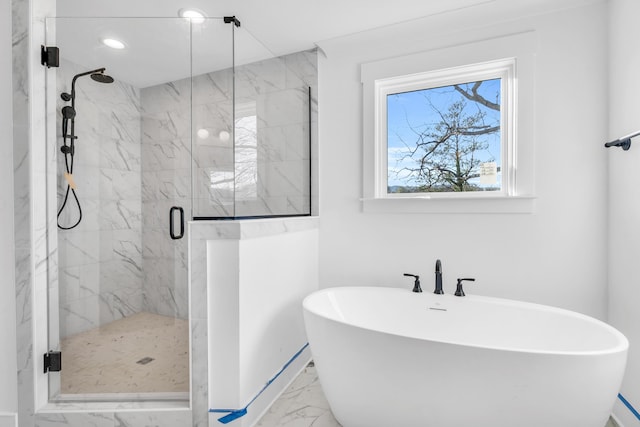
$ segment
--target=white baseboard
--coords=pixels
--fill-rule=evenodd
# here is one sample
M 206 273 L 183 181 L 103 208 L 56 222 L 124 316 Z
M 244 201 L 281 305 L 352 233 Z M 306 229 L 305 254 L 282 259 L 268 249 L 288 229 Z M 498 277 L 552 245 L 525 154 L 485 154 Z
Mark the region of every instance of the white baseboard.
M 253 413 L 247 420 L 246 426 L 254 427 L 271 406 L 298 376 L 301 372 L 307 366 L 311 359 L 311 354 L 310 349 L 308 345 L 282 374 L 254 403 Z
M 624 427 L 623 425 L 617 417 L 613 414 L 611 414 L 611 419 L 613 422 L 613 426 L 610 427 Z M 609 427 L 608 425 L 607 427 Z

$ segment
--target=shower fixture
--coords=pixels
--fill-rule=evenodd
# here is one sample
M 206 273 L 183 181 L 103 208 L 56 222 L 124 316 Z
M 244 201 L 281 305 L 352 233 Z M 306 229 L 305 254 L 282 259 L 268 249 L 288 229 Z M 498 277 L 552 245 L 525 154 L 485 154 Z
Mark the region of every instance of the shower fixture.
M 76 93 L 75 88 L 76 80 L 81 77 L 88 75 L 95 81 L 101 83 L 111 83 L 115 80 L 110 76 L 105 74 L 105 67 L 77 74 L 72 78 L 71 93 L 64 92 L 60 95 L 62 100 L 66 102 L 71 102 L 71 105 L 66 105 L 61 109 L 62 117 L 62 134 L 63 144 L 60 149 L 64 156 L 66 173 L 64 175 L 67 185 L 63 202 L 57 213 L 58 225 L 60 229 L 67 230 L 72 229 L 79 225 L 82 219 L 82 211 L 80 203 L 76 193 L 76 186 L 73 178 L 73 174 L 75 150 L 75 141 L 78 137 L 75 134 L 75 120 L 76 114 L 75 103 Z M 71 191 L 76 203 L 79 214 L 76 222 L 72 225 L 68 226 L 64 226 L 60 224 L 60 217 L 67 204 L 68 198 Z

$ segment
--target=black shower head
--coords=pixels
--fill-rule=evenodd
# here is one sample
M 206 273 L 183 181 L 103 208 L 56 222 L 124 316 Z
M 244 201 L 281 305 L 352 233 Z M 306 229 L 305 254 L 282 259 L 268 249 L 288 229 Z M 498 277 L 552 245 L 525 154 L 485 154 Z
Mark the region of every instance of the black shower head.
M 93 80 L 102 83 L 111 83 L 115 80 L 110 76 L 104 74 L 106 68 L 100 68 L 89 71 L 77 74 L 73 77 L 71 87 L 72 85 L 71 93 L 62 93 L 61 98 L 65 101 L 70 101 L 71 99 L 72 103 L 75 98 L 75 83 L 78 78 L 83 76 L 90 75 Z
M 103 72 L 99 72 L 95 73 L 92 73 L 90 77 L 95 81 L 101 83 L 113 83 L 114 79 L 110 76 L 102 73 Z

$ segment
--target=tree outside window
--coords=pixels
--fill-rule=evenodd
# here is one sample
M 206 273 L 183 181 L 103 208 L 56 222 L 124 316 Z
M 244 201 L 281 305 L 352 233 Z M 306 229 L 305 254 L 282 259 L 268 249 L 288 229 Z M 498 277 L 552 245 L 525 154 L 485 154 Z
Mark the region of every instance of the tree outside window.
M 387 193 L 414 193 L 496 191 L 501 191 L 502 148 L 501 143 L 501 78 L 387 94 L 387 146 L 388 152 Z

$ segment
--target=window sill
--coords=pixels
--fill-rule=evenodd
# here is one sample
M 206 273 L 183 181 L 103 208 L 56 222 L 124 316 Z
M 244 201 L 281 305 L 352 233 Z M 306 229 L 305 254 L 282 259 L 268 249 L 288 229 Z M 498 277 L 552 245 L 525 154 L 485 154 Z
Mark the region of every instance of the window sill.
M 462 214 L 490 214 L 494 213 L 517 214 L 530 214 L 534 212 L 536 196 L 519 196 L 475 197 L 467 197 L 461 196 L 453 198 L 436 197 L 430 198 L 418 197 L 361 199 L 363 206 L 363 211 L 367 213 L 418 213 L 441 214 L 445 213 Z

